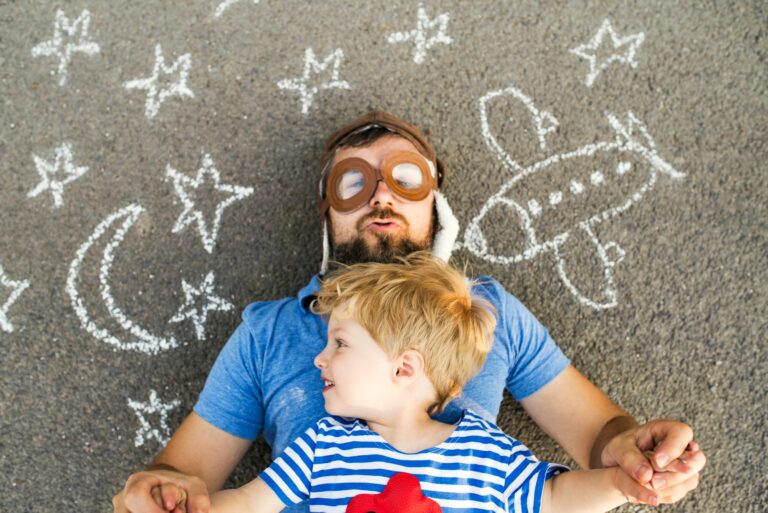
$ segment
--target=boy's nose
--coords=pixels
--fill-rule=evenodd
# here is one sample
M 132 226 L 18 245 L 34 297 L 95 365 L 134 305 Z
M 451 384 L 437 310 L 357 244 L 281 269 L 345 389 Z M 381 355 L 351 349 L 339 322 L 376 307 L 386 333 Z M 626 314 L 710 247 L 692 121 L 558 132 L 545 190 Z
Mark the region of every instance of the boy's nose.
M 321 356 L 323 356 L 324 352 L 319 353 L 314 359 L 314 364 L 318 369 L 322 369 L 326 366 L 325 359 Z

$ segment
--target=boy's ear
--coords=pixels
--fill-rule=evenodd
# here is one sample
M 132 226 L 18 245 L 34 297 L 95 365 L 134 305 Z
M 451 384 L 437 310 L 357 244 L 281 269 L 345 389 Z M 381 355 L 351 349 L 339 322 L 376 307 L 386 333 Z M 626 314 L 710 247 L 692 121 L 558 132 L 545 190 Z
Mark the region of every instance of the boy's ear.
M 398 359 L 398 365 L 396 371 L 395 379 L 404 383 L 405 384 L 409 384 L 424 372 L 424 360 L 422 355 L 416 350 L 406 350 Z

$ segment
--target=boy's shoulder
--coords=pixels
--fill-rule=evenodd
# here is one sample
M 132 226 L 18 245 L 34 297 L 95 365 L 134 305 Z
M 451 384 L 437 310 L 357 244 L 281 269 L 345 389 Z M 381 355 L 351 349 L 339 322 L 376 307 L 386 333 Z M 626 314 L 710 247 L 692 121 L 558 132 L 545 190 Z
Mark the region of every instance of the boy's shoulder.
M 477 434 L 479 432 L 485 435 L 492 442 L 503 447 L 512 448 L 520 443 L 513 437 L 504 432 L 498 425 L 476 413 L 470 409 L 465 409 L 460 424 L 468 437 L 473 433 Z

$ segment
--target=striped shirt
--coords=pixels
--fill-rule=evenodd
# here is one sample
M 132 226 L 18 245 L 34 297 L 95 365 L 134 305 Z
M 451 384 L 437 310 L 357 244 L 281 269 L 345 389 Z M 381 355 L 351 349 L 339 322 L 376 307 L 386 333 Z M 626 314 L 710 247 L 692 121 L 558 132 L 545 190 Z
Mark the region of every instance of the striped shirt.
M 391 476 L 399 472 L 406 472 L 416 477 L 425 496 L 437 502 L 444 513 L 475 512 L 539 512 L 544 481 L 568 468 L 561 465 L 539 462 L 523 444 L 502 432 L 499 427 L 466 409 L 453 434 L 439 445 L 416 453 L 404 453 L 391 446 L 379 435 L 369 429 L 364 421 L 331 416 L 323 418 L 287 447 L 260 476 L 287 506 L 309 500 L 310 512 L 344 513 L 348 502 L 358 494 L 377 494 L 383 490 Z

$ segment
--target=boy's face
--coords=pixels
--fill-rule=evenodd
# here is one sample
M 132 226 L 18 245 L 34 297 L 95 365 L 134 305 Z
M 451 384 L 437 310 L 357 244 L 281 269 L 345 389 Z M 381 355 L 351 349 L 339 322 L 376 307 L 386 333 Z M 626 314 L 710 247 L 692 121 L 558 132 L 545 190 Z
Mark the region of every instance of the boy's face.
M 314 360 L 315 366 L 321 370 L 321 378 L 332 383 L 318 383 L 323 389 L 326 410 L 329 414 L 346 417 L 355 417 L 374 420 L 386 407 L 388 397 L 393 385 L 393 378 L 397 368 L 395 361 L 391 360 L 365 329 L 346 312 L 337 310 L 332 311 L 328 328 L 328 342 L 325 348 Z

